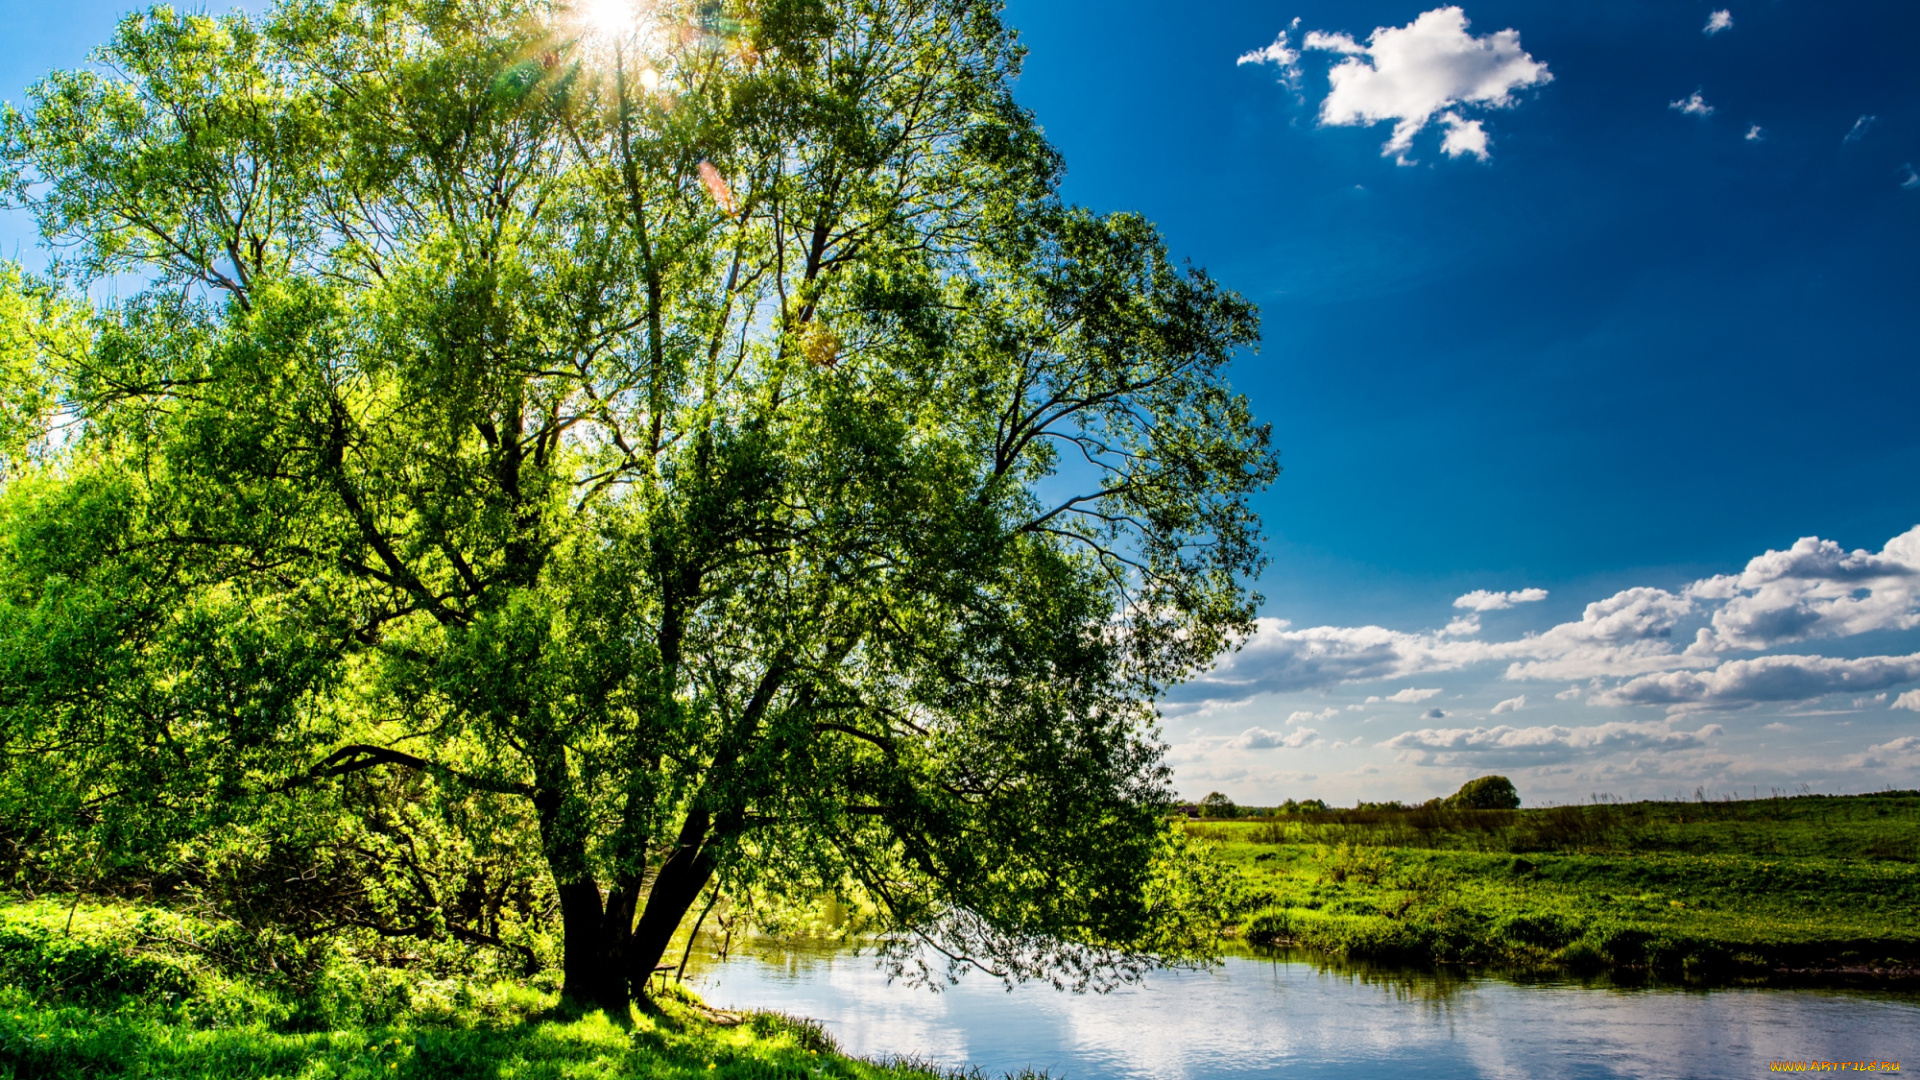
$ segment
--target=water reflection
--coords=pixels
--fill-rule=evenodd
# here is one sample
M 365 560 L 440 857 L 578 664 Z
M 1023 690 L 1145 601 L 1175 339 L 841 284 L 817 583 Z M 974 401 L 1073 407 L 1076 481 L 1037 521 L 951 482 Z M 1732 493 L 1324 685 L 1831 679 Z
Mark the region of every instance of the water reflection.
M 1425 1077 L 1755 1077 L 1773 1060 L 1889 1060 L 1920 1069 L 1920 1001 L 1913 996 L 1839 991 L 1617 987 L 1601 981 L 1541 980 L 1522 982 L 1457 972 L 1336 963 L 1295 952 L 1241 950 L 1211 970 L 1158 972 L 1142 984 L 1103 995 L 1072 996 L 1034 985 L 1007 991 L 990 979 L 966 979 L 938 994 L 887 982 L 871 956 L 853 955 L 837 945 L 754 941 L 724 962 L 695 963 L 688 973 L 709 1002 L 722 1007 L 775 1009 L 822 1020 L 847 1052 L 874 1057 L 912 1055 L 950 1065 L 975 1064 L 995 1075 L 1030 1067 L 1075 1080 L 1150 1078 L 1173 1080 L 1386 1075 Z

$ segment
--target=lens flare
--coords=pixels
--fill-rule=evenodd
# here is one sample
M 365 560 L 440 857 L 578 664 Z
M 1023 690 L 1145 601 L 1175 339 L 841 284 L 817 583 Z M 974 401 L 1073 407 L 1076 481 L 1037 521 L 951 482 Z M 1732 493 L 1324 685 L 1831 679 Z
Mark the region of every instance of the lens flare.
M 639 75 L 639 81 L 646 92 L 651 93 L 656 92 L 660 86 L 661 78 L 658 71 L 650 66 L 642 69 Z
M 716 167 L 704 159 L 698 163 L 697 170 L 702 182 L 715 202 L 727 215 L 732 216 L 737 212 L 735 198 L 729 186 Z

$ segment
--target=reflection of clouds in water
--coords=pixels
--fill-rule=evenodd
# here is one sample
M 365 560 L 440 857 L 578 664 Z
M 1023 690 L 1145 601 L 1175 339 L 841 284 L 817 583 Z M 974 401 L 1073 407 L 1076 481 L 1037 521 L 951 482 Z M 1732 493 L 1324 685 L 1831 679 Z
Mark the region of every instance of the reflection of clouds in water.
M 1417 973 L 1353 971 L 1235 957 L 1212 971 L 1166 972 L 1106 996 L 1059 994 L 1043 986 L 1023 986 L 1008 994 L 992 979 L 967 979 L 939 994 L 889 984 L 870 958 L 816 954 L 741 958 L 704 971 L 700 989 L 713 1004 L 733 1008 L 768 1008 L 822 1019 L 846 1051 L 865 1056 L 916 1055 L 950 1065 L 977 1064 L 995 1076 L 1030 1065 L 1059 1077 L 1215 1080 L 1261 1077 L 1351 1076 L 1360 1073 L 1499 1080 L 1539 1077 L 1751 1077 L 1778 1058 L 1920 1060 L 1920 1002 L 1835 993 L 1737 990 L 1703 992 L 1602 990 L 1563 984 L 1525 986 L 1487 979 L 1437 979 Z

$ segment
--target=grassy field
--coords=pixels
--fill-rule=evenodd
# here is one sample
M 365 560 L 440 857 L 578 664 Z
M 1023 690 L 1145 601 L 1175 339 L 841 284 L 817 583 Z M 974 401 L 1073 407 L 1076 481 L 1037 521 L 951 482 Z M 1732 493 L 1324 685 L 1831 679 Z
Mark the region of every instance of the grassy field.
M 509 982 L 490 985 L 362 964 L 338 953 L 277 957 L 242 930 L 143 906 L 39 901 L 0 905 L 0 1080 L 114 1076 L 204 1080 L 216 1078 L 432 1078 L 484 1076 L 510 1080 L 657 1078 L 911 1080 L 954 1075 L 909 1062 L 877 1063 L 842 1057 L 818 1024 L 769 1014 L 736 1017 L 706 1009 L 692 994 L 671 987 L 656 1013 L 564 1015 L 552 995 Z
M 1648 972 L 1712 979 L 1806 977 L 1871 981 L 1920 978 L 1920 792 L 1846 797 L 1806 796 L 1745 801 L 1649 802 L 1491 812 L 1424 807 L 1401 810 L 1330 811 L 1262 819 L 1195 823 L 1187 827 L 1242 870 L 1245 884 L 1240 931 L 1249 941 L 1283 943 L 1353 958 Z

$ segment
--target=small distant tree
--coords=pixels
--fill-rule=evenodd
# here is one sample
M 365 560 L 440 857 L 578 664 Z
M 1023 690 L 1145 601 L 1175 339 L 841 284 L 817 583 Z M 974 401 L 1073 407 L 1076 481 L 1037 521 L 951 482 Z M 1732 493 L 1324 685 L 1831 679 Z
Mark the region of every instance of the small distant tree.
M 1510 780 L 1504 776 L 1492 775 L 1468 781 L 1447 801 L 1450 806 L 1469 809 L 1517 809 L 1522 804 L 1516 789 Z
M 1202 816 L 1212 818 L 1231 818 L 1239 816 L 1239 807 L 1227 796 L 1219 792 L 1211 792 L 1200 803 Z

